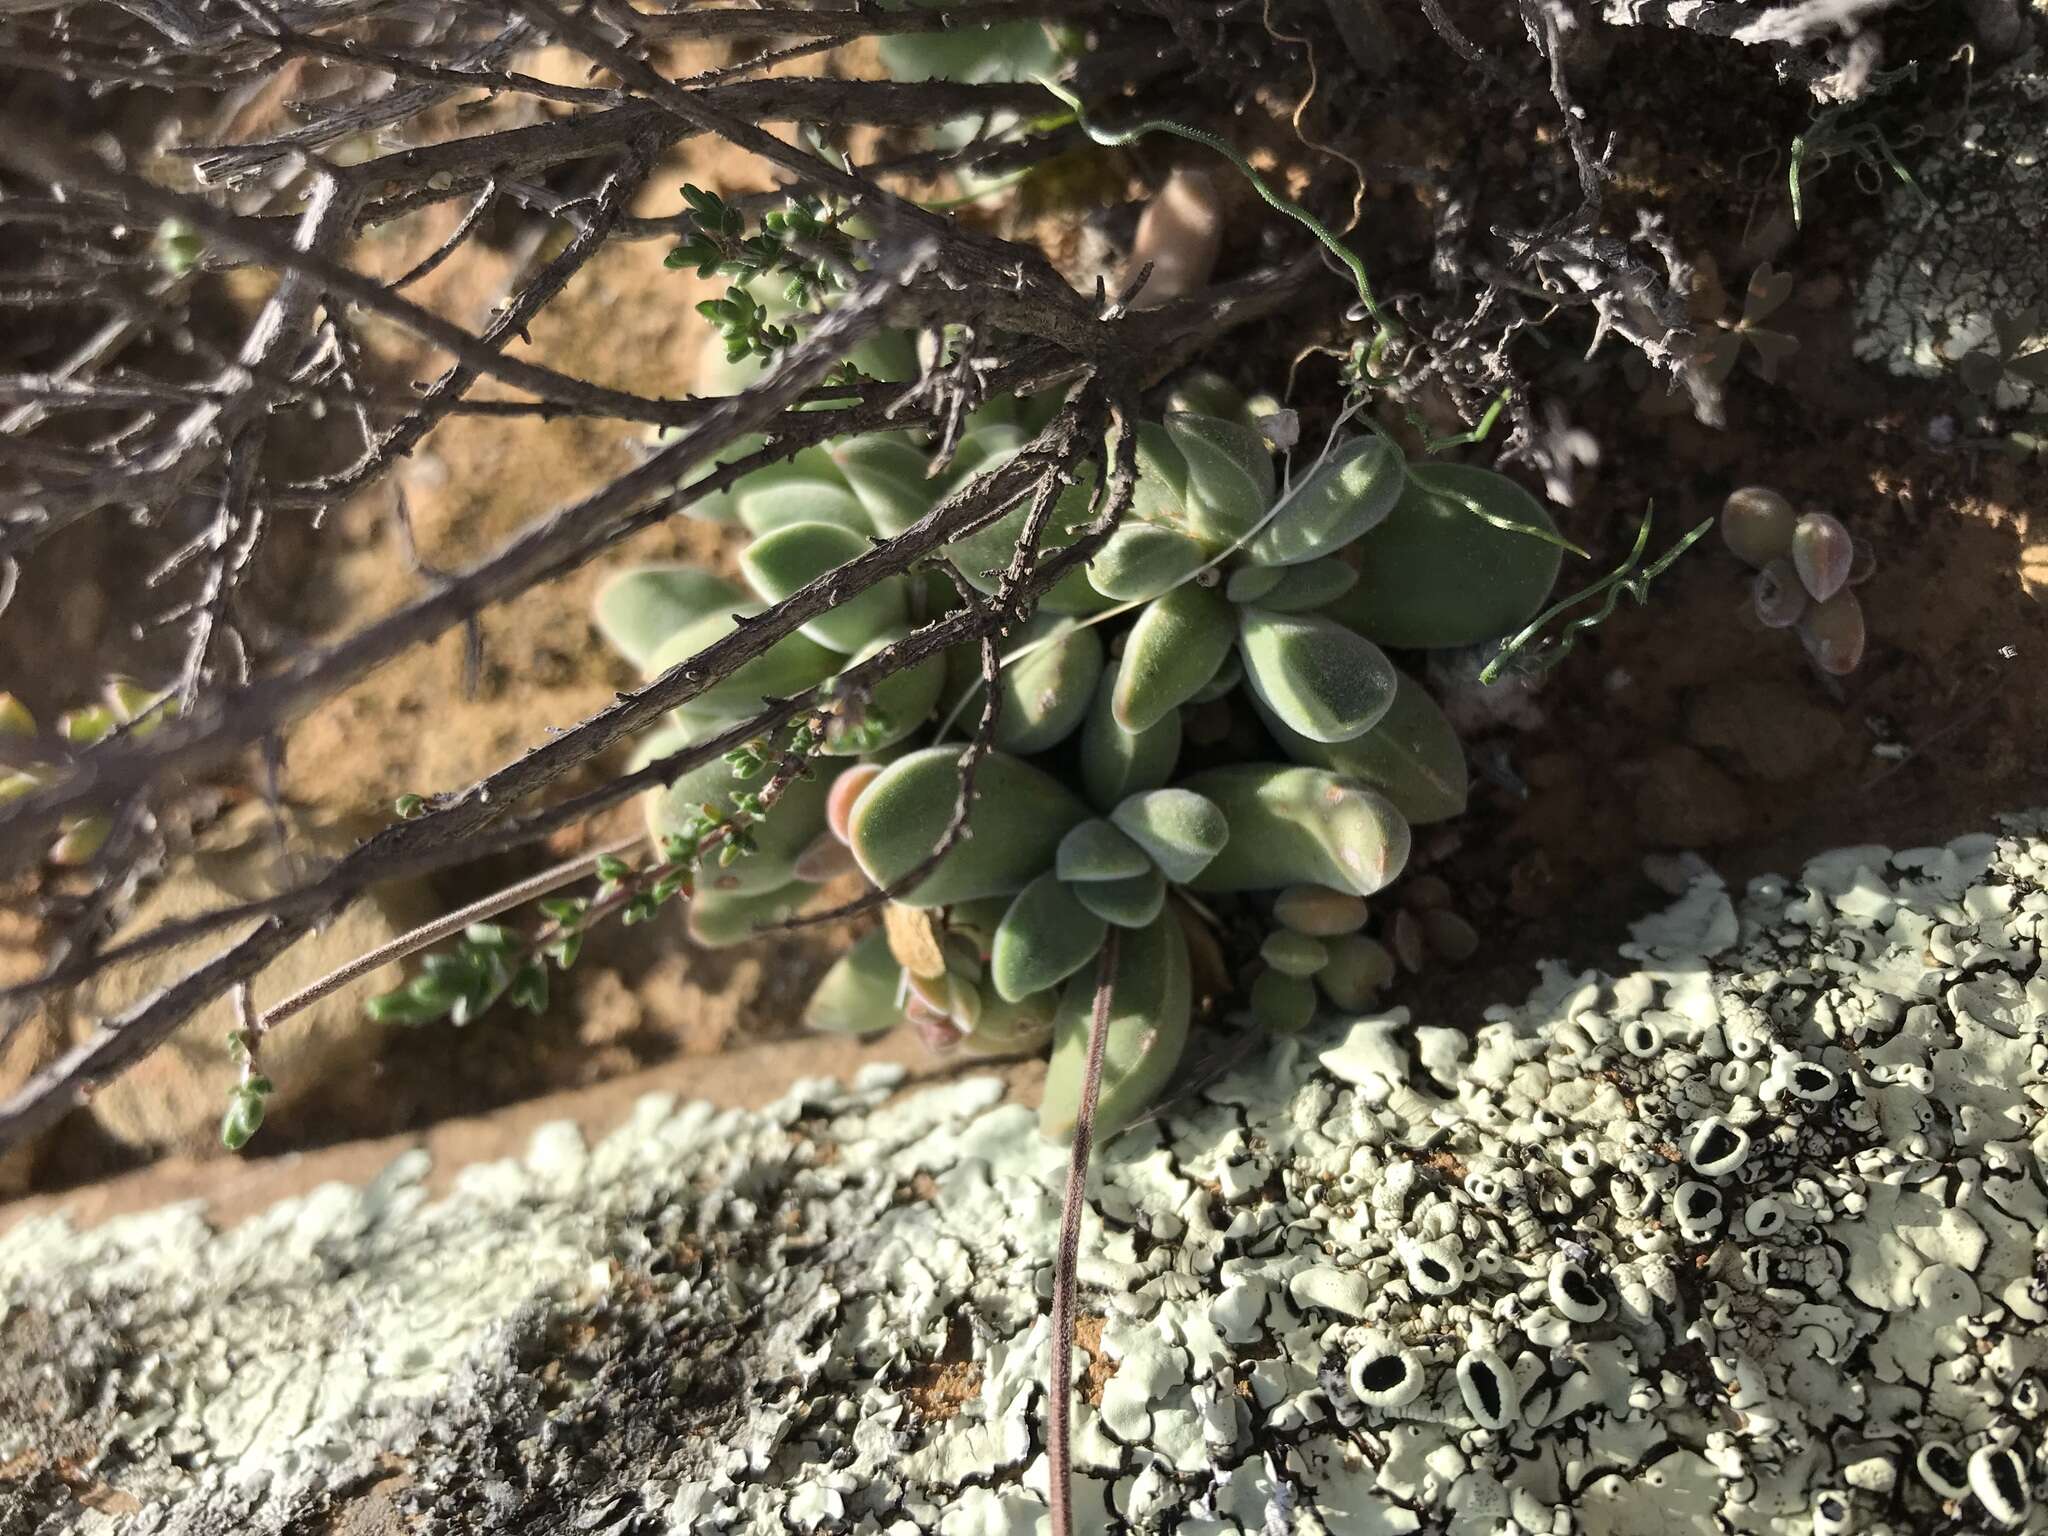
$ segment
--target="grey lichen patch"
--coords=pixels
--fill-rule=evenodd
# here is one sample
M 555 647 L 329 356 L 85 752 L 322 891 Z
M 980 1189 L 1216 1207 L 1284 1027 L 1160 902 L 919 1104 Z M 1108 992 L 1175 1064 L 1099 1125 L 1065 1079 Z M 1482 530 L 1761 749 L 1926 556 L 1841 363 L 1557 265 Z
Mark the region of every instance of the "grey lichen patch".
M 1937 377 L 1950 373 L 1967 353 L 1998 348 L 1995 325 L 2048 305 L 2048 262 L 2042 255 L 2048 236 L 2048 74 L 2036 66 L 2014 66 L 1972 94 L 1967 110 L 1952 131 L 1929 141 L 1929 149 L 1911 164 L 1917 188 L 1895 184 L 1885 203 L 1886 242 L 1872 263 L 1858 294 L 1856 355 L 1904 376 Z M 2006 409 L 2048 408 L 2048 394 L 2008 372 L 1998 387 L 1995 403 Z M 2021 339 L 2017 352 L 2031 352 L 2048 342 L 2047 334 Z
M 1546 969 L 1530 999 L 1462 1029 L 1388 1014 L 1280 1044 L 1110 1145 L 1090 1182 L 1075 1454 L 1082 1528 L 1193 1532 L 1880 1532 L 2042 1530 L 2048 1408 L 2048 840 L 2041 821 L 1934 849 L 1844 849 L 1735 897 L 1710 878 L 1633 932 L 1626 975 Z M 410 1161 L 363 1189 L 326 1189 L 221 1235 L 184 1209 L 77 1233 L 50 1221 L 0 1242 L 0 1404 L 56 1404 L 0 1423 L 0 1530 L 285 1531 L 388 1511 L 388 1530 L 1030 1533 L 1044 1521 L 1046 1304 L 1063 1155 L 982 1079 L 896 1097 L 879 1073 L 846 1090 L 811 1083 L 760 1115 L 654 1102 L 596 1149 L 555 1127 L 518 1163 L 470 1170 L 450 1199 L 427 1203 Z M 83 1477 L 100 1507 L 69 1500 Z

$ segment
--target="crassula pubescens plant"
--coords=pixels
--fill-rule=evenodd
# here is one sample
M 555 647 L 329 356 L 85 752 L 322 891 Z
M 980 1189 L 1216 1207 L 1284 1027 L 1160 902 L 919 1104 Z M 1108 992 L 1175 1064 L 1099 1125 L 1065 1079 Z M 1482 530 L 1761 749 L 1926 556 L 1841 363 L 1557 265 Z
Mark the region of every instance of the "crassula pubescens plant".
M 729 855 L 697 871 L 687 921 L 700 943 L 733 943 L 804 910 L 824 881 L 855 870 L 890 896 L 883 923 L 829 969 L 807 1009 L 814 1028 L 869 1033 L 908 1020 L 932 1040 L 999 1052 L 1053 1046 L 1042 1122 L 1049 1135 L 1072 1129 L 1104 944 L 1117 935 L 1098 1129 L 1111 1133 L 1140 1114 L 1172 1074 L 1199 1004 L 1215 999 L 1241 1024 L 1285 1031 L 1304 1027 L 1320 1007 L 1361 1009 L 1394 970 L 1388 951 L 1366 933 L 1369 899 L 1403 871 L 1412 826 L 1459 814 L 1467 776 L 1460 742 L 1428 693 L 1383 651 L 1471 646 L 1512 633 L 1541 609 L 1558 575 L 1562 542 L 1542 505 L 1510 479 L 1483 468 L 1409 458 L 1376 429 L 1338 440 L 1284 485 L 1268 441 L 1241 411 L 1170 414 L 1137 430 L 1134 503 L 1109 541 L 1002 638 L 995 727 L 978 756 L 971 744 L 986 701 L 975 647 L 929 659 L 796 725 L 796 734 L 703 764 L 647 798 L 650 829 L 660 847 L 692 846 L 721 821 L 746 824 Z M 1001 402 L 973 419 L 939 478 L 914 436 L 883 433 L 830 442 L 749 477 L 699 509 L 754 536 L 737 561 L 747 587 L 688 566 L 621 572 L 598 595 L 597 624 L 612 645 L 651 677 L 683 662 L 733 626 L 904 528 L 962 479 L 1017 451 L 1050 404 Z M 951 580 L 933 572 L 889 577 L 822 615 L 692 701 L 638 750 L 637 767 L 752 715 L 762 698 L 812 690 L 959 600 Z M 953 577 L 995 593 L 1029 515 L 1024 505 L 945 549 Z M 1096 486 L 1084 471 L 1057 503 L 1040 552 L 1069 543 L 1092 517 Z M 964 766 L 971 758 L 976 792 L 945 856 Z M 753 787 L 794 753 L 809 768 L 777 774 L 771 805 Z

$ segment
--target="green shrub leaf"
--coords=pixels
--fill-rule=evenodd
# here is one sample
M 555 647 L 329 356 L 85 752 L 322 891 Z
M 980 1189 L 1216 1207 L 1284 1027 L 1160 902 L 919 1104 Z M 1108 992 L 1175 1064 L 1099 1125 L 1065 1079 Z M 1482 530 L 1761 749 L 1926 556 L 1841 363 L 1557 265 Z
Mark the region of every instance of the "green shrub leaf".
M 836 721 L 827 728 L 823 752 L 830 756 L 862 755 L 884 750 L 916 732 L 928 722 L 939 701 L 946 680 L 946 662 L 943 655 L 934 655 L 885 676 L 874 688 L 870 712 L 865 718 L 872 723 L 873 711 L 879 710 L 883 726 L 879 734 L 857 739 L 848 737 Z M 849 667 L 861 664 L 902 636 L 894 634 L 883 634 L 850 659 Z
M 749 895 L 778 890 L 791 882 L 797 858 L 825 826 L 825 802 L 829 787 L 822 775 L 793 780 L 750 831 L 753 851 L 720 868 L 710 859 L 699 877 L 699 894 Z M 686 836 L 706 804 L 728 809 L 731 796 L 750 787 L 723 758 L 714 758 L 685 773 L 665 788 L 650 791 L 645 797 L 648 827 L 657 844 L 667 837 Z M 690 738 L 684 728 L 672 726 L 648 736 L 628 762 L 634 769 L 688 745 Z

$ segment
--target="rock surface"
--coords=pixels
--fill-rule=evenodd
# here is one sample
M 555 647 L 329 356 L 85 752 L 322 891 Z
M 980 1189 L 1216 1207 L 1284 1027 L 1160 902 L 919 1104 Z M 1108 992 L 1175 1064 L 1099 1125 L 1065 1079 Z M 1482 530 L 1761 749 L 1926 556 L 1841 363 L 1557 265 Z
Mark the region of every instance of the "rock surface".
M 1973 94 L 1969 109 L 1952 131 L 1931 139 L 1910 158 L 1917 187 L 1894 183 L 1885 201 L 1886 239 L 1858 293 L 1856 355 L 1901 375 L 1932 378 L 1950 374 L 1967 353 L 1998 349 L 1997 326 L 2033 312 L 2038 325 L 2048 304 L 2048 264 L 2041 252 L 2048 235 L 2048 70 L 2023 59 Z M 2048 409 L 2048 392 L 2008 370 L 1992 393 L 2003 409 Z M 2016 355 L 2048 347 L 2048 330 L 2018 338 Z
M 1084 1528 L 1208 1532 L 1897 1532 L 2041 1529 L 2048 1347 L 2048 836 L 2039 817 L 1938 849 L 1842 849 L 1735 898 L 1709 878 L 1633 932 L 1625 975 L 1546 971 L 1528 1002 L 1473 1021 L 1367 1017 L 1271 1047 L 1104 1149 L 1085 1235 L 1078 1509 Z M 541 1130 L 523 1159 L 468 1168 L 445 1199 L 428 1201 L 418 1153 L 363 1186 L 330 1185 L 217 1233 L 189 1206 L 77 1229 L 43 1216 L 0 1237 L 0 1532 L 473 1531 L 1027 1533 L 1043 1524 L 1046 1297 L 1062 1157 L 989 1079 L 897 1092 L 892 1068 L 804 1085 L 759 1114 L 652 1100 L 594 1149 L 564 1125 Z

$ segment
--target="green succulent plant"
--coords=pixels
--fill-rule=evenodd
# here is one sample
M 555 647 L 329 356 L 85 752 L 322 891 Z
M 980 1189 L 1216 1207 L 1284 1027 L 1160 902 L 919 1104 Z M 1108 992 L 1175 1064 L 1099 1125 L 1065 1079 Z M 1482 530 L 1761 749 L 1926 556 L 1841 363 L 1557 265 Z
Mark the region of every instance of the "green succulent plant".
M 87 750 L 120 731 L 137 740 L 145 739 L 177 714 L 177 702 L 169 693 L 152 690 L 128 678 L 116 676 L 105 681 L 99 702 L 66 711 L 57 719 L 56 736 L 71 750 Z M 113 830 L 113 821 L 105 815 L 91 814 L 67 819 L 47 852 L 47 861 L 62 868 L 91 863 Z M 27 796 L 53 780 L 51 771 L 36 765 L 10 769 L 0 766 L 0 805 Z M 31 712 L 12 693 L 0 693 L 0 737 L 35 738 L 38 726 Z
M 1388 950 L 1367 933 L 1369 899 L 1402 873 L 1412 826 L 1461 812 L 1468 782 L 1461 743 L 1427 691 L 1381 650 L 1468 645 L 1510 634 L 1543 607 L 1560 566 L 1555 525 L 1530 494 L 1491 470 L 1408 459 L 1377 431 L 1337 442 L 1286 485 L 1243 404 L 1212 388 L 1201 398 L 1223 414 L 1176 412 L 1137 428 L 1135 502 L 1108 542 L 1000 637 L 999 706 L 989 740 L 972 740 L 986 702 L 978 648 L 965 646 L 890 677 L 862 699 L 837 695 L 836 675 L 958 600 L 950 583 L 893 575 L 847 598 L 693 700 L 639 750 L 636 768 L 755 713 L 762 699 L 816 690 L 825 703 L 799 727 L 808 768 L 745 833 L 745 854 L 697 875 L 688 923 L 699 943 L 725 945 L 802 911 L 827 880 L 854 871 L 889 896 L 886 927 L 857 941 L 817 985 L 806 1018 L 818 1029 L 866 1034 L 908 1019 L 931 1038 L 1001 1052 L 1052 1045 L 1042 1128 L 1055 1137 L 1072 1129 L 1094 996 L 1110 935 L 1117 934 L 1099 1130 L 1110 1135 L 1140 1114 L 1172 1074 L 1200 999 L 1229 994 L 1247 1025 L 1299 1030 L 1322 1008 L 1363 1008 L 1394 970 Z M 969 420 L 941 477 L 914 435 L 890 432 L 828 442 L 742 479 L 708 510 L 753 535 L 737 562 L 746 585 L 681 565 L 624 571 L 599 592 L 596 625 L 618 651 L 650 677 L 680 665 L 734 626 L 906 528 L 952 487 L 1020 450 L 1057 402 L 997 401 Z M 709 815 L 745 810 L 756 753 L 703 764 L 647 797 L 650 832 L 666 847 L 698 835 Z M 944 551 L 960 581 L 993 594 L 1013 559 L 1029 508 L 1022 504 Z M 1271 746 L 1182 766 L 1185 717 L 1192 709 L 1224 710 Z M 1056 503 L 1040 553 L 1063 547 L 1092 519 L 1097 487 L 1083 472 Z M 1265 936 L 1247 953 L 1223 953 L 1225 930 Z M 972 769 L 975 794 L 955 827 L 963 771 Z
M 970 84 L 1022 81 L 1059 72 L 1063 62 L 1062 40 L 1039 19 L 1029 18 L 1013 22 L 955 26 L 939 31 L 887 34 L 877 40 L 882 63 L 889 76 L 900 81 L 944 80 Z M 995 139 L 1016 127 L 1019 117 L 1006 111 L 954 119 L 937 125 L 928 133 L 935 147 L 954 151 L 980 140 Z M 965 195 L 971 197 L 1003 186 L 1009 178 L 986 175 L 967 167 L 956 174 Z M 884 10 L 906 9 L 911 4 L 935 4 L 938 0 L 883 0 Z

